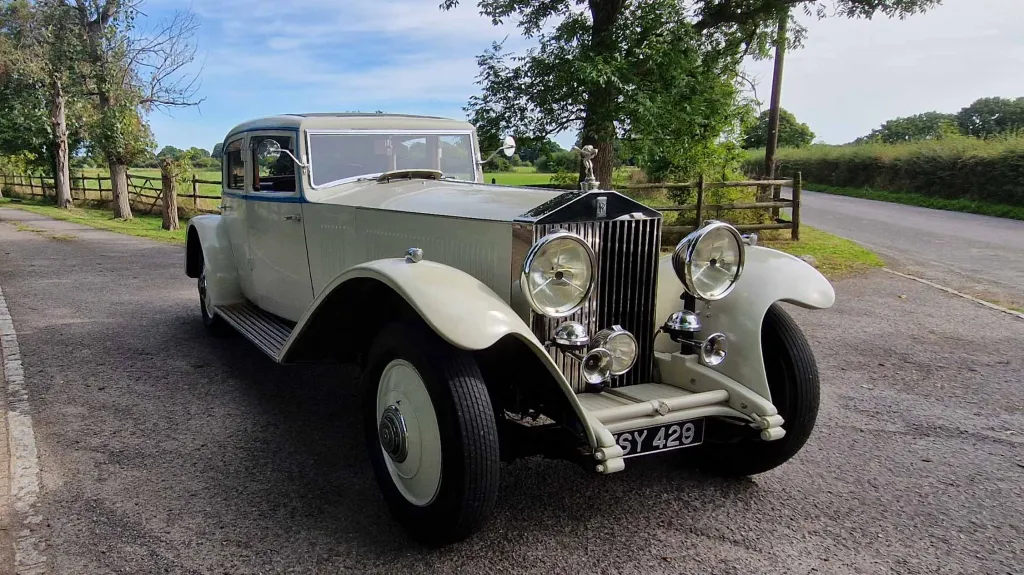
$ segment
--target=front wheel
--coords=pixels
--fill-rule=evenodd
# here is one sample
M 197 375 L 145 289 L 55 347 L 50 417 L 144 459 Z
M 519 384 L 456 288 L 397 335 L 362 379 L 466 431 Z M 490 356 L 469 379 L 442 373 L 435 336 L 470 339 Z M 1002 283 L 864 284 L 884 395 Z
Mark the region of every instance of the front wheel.
M 230 331 L 226 321 L 215 312 L 210 304 L 207 275 L 207 267 L 203 261 L 203 267 L 198 280 L 198 289 L 202 319 L 205 327 L 213 334 L 217 336 L 221 336 L 225 335 Z
M 367 450 L 380 488 L 393 515 L 415 539 L 430 545 L 442 545 L 465 539 L 484 523 L 494 508 L 499 484 L 499 459 L 497 427 L 491 402 L 479 370 L 471 355 L 446 343 L 424 326 L 395 323 L 384 328 L 373 344 L 363 376 L 363 411 Z
M 732 476 L 746 476 L 766 472 L 788 461 L 803 447 L 813 430 L 818 412 L 820 399 L 819 374 L 811 348 L 804 335 L 791 317 L 777 304 L 773 304 L 766 313 L 761 329 L 762 351 L 771 398 L 784 422 L 785 437 L 774 441 L 763 441 L 747 428 L 740 436 L 735 435 L 736 425 L 720 422 L 713 426 L 709 423 L 709 437 L 698 456 L 700 468 L 719 475 Z M 732 435 L 734 440 L 715 442 L 715 434 L 719 439 Z

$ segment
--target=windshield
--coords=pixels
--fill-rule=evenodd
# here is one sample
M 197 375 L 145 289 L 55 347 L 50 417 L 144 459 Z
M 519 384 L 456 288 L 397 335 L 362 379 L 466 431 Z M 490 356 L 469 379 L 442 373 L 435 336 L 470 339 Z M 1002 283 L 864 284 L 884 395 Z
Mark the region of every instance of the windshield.
M 396 170 L 417 169 L 439 170 L 447 177 L 469 180 L 475 180 L 475 166 L 471 134 L 366 133 L 353 132 L 349 133 L 310 133 L 309 140 L 312 184 L 316 187 L 360 177 L 374 177 L 383 173 Z

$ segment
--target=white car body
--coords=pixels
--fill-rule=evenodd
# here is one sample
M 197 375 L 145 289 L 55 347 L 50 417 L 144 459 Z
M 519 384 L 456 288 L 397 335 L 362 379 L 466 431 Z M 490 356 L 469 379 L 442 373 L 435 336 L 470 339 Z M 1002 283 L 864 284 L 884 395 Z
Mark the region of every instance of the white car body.
M 661 215 L 613 191 L 572 192 L 487 185 L 475 160 L 481 156 L 473 126 L 463 122 L 434 118 L 373 114 L 365 115 L 290 115 L 261 119 L 238 126 L 225 138 L 225 155 L 236 142 L 242 156 L 243 179 L 225 159 L 222 215 L 201 215 L 189 221 L 186 272 L 194 278 L 205 268 L 209 310 L 223 316 L 277 362 L 307 361 L 358 350 L 364 330 L 399 307 L 411 310 L 450 345 L 477 353 L 508 349 L 507 369 L 528 374 L 545 399 L 555 392 L 560 402 L 547 416 L 577 436 L 581 462 L 601 474 L 623 470 L 627 454 L 615 435 L 656 425 L 721 416 L 746 423 L 768 441 L 783 437 L 783 422 L 772 402 L 761 354 L 761 323 L 768 308 L 778 300 L 815 309 L 831 307 L 835 295 L 828 281 L 802 260 L 767 248 L 747 246 L 745 267 L 733 291 L 721 301 L 696 306 L 707 333 L 720 332 L 729 339 L 729 359 L 716 366 L 704 365 L 658 329 L 669 314 L 683 308 L 682 287 L 667 258 L 659 258 Z M 596 390 L 580 385 L 565 354 L 548 346 L 552 321 L 541 318 L 522 299 L 519 283 L 525 252 L 546 229 L 569 228 L 592 243 L 603 263 L 597 274 L 621 274 L 616 288 L 604 284 L 574 316 L 593 331 L 601 330 L 601 307 L 612 294 L 635 307 L 629 316 L 644 364 L 634 368 L 635 376 L 623 376 Z M 470 182 L 438 179 L 424 169 L 381 179 L 320 181 L 309 143 L 314 136 L 351 133 L 395 133 L 422 136 L 429 148 L 431 135 L 443 134 L 468 149 L 474 159 Z M 258 160 L 252 145 L 268 135 L 293 142 L 290 150 L 298 161 L 293 186 L 285 182 L 281 190 L 254 190 Z M 404 257 L 410 248 L 422 249 L 423 261 Z M 602 238 L 614 237 L 621 247 L 601 246 Z M 641 248 L 629 245 L 630 238 L 645 242 Z M 445 162 L 438 143 L 437 164 Z M 607 210 L 600 218 L 595 204 Z

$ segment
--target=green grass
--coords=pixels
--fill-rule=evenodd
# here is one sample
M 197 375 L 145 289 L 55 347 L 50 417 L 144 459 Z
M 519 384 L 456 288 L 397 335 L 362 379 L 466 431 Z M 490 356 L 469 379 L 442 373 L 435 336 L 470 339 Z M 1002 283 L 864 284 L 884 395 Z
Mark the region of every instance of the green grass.
M 496 180 L 496 183 L 500 185 L 521 186 L 527 186 L 550 183 L 552 174 L 542 173 L 538 173 L 535 171 L 525 171 L 534 169 L 526 168 L 522 171 L 487 173 L 484 174 L 484 182 L 491 183 L 492 179 Z
M 817 268 L 822 274 L 831 279 L 835 279 L 859 273 L 870 269 L 885 266 L 884 261 L 876 254 L 853 241 L 838 237 L 803 225 L 800 229 L 801 239 L 796 242 L 786 239 L 773 239 L 767 232 L 761 244 L 796 256 L 810 255 L 817 260 Z M 777 233 L 788 238 L 790 233 L 788 229 Z
M 185 239 L 184 225 L 178 231 L 166 231 L 161 228 L 162 220 L 160 216 L 137 216 L 131 220 L 121 220 L 113 218 L 109 210 L 88 208 L 73 208 L 69 210 L 60 209 L 50 205 L 28 200 L 13 202 L 7 198 L 0 198 L 0 205 L 24 210 L 46 216 L 109 231 L 147 238 L 170 243 L 183 244 Z M 74 239 L 74 236 L 63 234 L 52 234 L 51 238 L 61 240 Z M 25 231 L 38 231 L 33 229 Z
M 1021 220 L 1024 220 L 1024 206 L 1014 206 L 962 199 L 952 199 L 940 198 L 913 193 L 888 191 L 869 188 L 852 188 L 818 184 L 806 183 L 804 189 L 832 194 L 943 210 L 963 212 Z

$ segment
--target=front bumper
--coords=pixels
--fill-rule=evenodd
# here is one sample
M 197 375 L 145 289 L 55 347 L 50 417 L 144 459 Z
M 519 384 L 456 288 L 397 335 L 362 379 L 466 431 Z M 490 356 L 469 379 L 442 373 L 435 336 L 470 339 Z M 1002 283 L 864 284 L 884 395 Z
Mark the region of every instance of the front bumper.
M 741 384 L 699 363 L 696 356 L 677 353 L 655 353 L 656 372 L 663 383 L 648 383 L 608 389 L 598 393 L 584 393 L 577 396 L 598 444 L 593 451 L 594 470 L 600 473 L 612 473 L 624 469 L 623 449 L 615 443 L 613 435 L 622 432 L 705 417 L 725 417 L 737 419 L 760 431 L 761 440 L 770 441 L 784 437 L 783 420 L 772 403 Z

